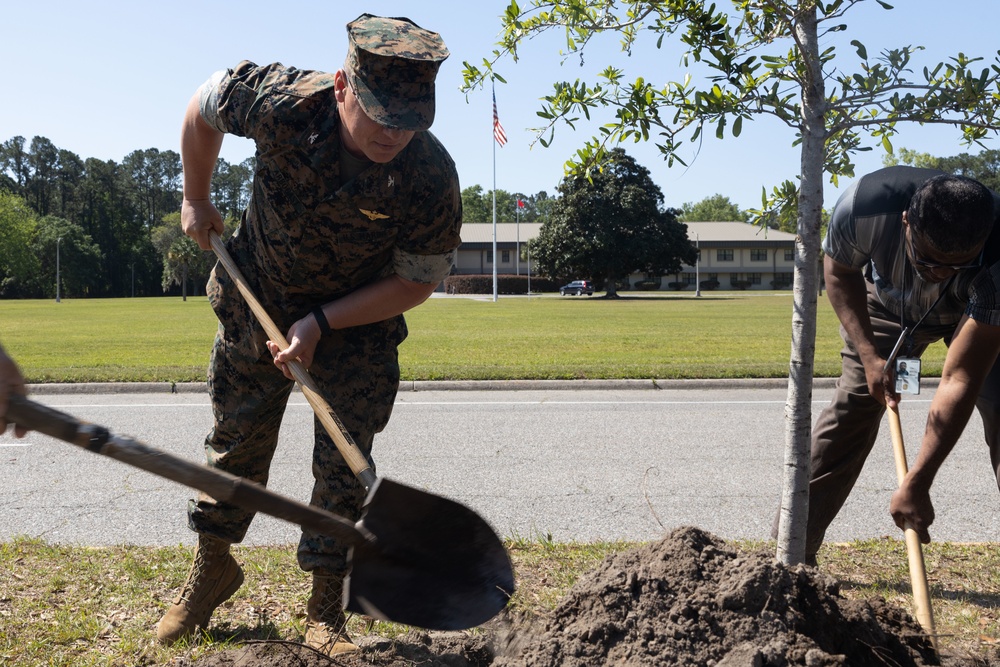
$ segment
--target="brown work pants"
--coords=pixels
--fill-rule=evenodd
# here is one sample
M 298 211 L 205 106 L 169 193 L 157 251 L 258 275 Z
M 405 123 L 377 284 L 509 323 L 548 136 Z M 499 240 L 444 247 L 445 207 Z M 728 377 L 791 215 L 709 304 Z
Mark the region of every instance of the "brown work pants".
M 811 449 L 811 474 L 806 552 L 807 556 L 815 555 L 823 541 L 826 532 L 848 497 L 876 440 L 885 407 L 869 394 L 864 368 L 854 347 L 841 327 L 841 334 L 846 343 L 842 351 L 842 373 L 837 383 L 833 400 L 820 414 L 814 426 Z M 976 405 L 982 418 L 994 473 L 1000 487 L 1000 362 L 990 371 Z M 868 308 L 877 345 L 883 357 L 888 357 L 901 332 L 899 317 L 887 311 L 869 291 Z M 914 345 L 907 353 L 918 358 L 929 345 L 939 340 L 949 344 L 956 326 L 930 326 L 922 324 L 911 334 Z M 888 511 L 888 499 L 883 510 Z

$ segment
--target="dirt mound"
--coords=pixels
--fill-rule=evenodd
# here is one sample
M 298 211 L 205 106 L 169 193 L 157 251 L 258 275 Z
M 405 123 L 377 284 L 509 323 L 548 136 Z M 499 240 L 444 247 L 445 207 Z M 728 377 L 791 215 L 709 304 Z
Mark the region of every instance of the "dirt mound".
M 257 644 L 214 654 L 193 663 L 174 662 L 175 667 L 258 667 L 263 665 L 421 667 L 572 667 L 660 665 L 734 667 L 938 665 L 920 627 L 908 614 L 879 600 L 851 601 L 839 596 L 837 581 L 809 567 L 783 567 L 769 553 L 739 554 L 720 539 L 695 528 L 679 528 L 660 541 L 612 557 L 580 580 L 553 612 L 529 622 L 511 624 L 499 619 L 476 631 L 465 633 L 413 633 L 393 639 L 363 638 L 361 652 L 328 659 L 296 645 L 284 643 Z M 953 667 L 976 664 L 953 659 L 942 662 Z

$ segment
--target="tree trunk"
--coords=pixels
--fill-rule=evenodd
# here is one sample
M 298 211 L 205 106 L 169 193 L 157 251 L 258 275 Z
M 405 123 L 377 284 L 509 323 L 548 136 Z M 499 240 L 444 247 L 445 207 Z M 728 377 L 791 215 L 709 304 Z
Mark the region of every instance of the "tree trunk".
M 606 279 L 606 297 L 610 298 L 614 298 L 618 296 L 617 291 L 615 278 L 608 276 Z
M 188 265 L 185 261 L 182 268 L 182 301 L 186 301 L 187 295 L 188 269 Z
M 785 471 L 778 531 L 777 559 L 788 565 L 804 562 L 808 513 L 812 414 L 811 409 L 817 313 L 817 267 L 820 249 L 821 214 L 823 203 L 823 176 L 825 133 L 824 119 L 826 103 L 817 36 L 817 14 L 814 8 L 802 14 L 794 27 L 803 51 L 803 58 L 808 65 L 802 90 L 801 176 L 798 211 L 792 322 L 792 335 L 786 415 Z

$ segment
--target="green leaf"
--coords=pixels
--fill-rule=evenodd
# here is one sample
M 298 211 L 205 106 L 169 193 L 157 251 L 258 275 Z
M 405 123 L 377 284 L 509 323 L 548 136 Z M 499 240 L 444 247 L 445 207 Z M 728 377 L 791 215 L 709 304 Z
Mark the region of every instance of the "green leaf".
M 741 116 L 737 116 L 733 123 L 733 127 L 732 132 L 734 137 L 739 137 L 741 133 L 743 117 Z
M 866 60 L 868 59 L 866 47 L 858 40 L 851 40 L 851 45 L 856 47 L 858 55 L 861 59 Z

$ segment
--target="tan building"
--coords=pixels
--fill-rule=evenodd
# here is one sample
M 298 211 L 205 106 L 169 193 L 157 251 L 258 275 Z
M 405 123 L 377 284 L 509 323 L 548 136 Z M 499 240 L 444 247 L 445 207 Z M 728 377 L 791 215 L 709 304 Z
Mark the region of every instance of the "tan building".
M 497 223 L 496 228 L 497 253 L 498 257 L 497 274 L 526 275 L 533 274 L 527 249 L 528 240 L 536 238 L 540 231 L 541 223 L 525 223 Z M 458 250 L 454 274 L 493 274 L 493 223 L 464 223 L 461 232 L 461 244 Z
M 699 280 L 703 289 L 748 289 L 757 290 L 790 289 L 793 275 L 795 235 L 739 222 L 686 222 L 690 242 L 699 249 L 700 259 L 696 266 L 684 266 L 680 273 L 664 276 L 648 276 L 637 274 L 630 275 L 628 289 L 661 290 L 682 289 L 693 290 Z M 496 228 L 497 274 L 535 275 L 526 246 L 527 242 L 538 236 L 541 223 L 497 223 Z M 462 243 L 458 251 L 454 272 L 460 274 L 491 274 L 493 270 L 493 225 L 488 223 L 467 223 L 462 226 Z
M 734 289 L 791 289 L 794 267 L 795 235 L 788 233 L 739 222 L 688 222 L 687 227 L 688 237 L 699 250 L 700 260 L 696 266 L 685 266 L 679 274 L 661 277 L 661 289 L 693 289 L 699 280 L 704 290 L 709 281 L 719 282 L 715 289 L 727 290 Z M 632 283 L 643 280 L 645 276 L 633 276 Z

